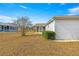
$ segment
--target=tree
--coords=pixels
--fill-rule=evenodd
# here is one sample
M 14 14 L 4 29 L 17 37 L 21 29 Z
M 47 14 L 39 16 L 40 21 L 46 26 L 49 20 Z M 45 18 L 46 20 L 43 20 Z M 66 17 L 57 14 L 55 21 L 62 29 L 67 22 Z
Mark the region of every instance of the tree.
M 17 20 L 18 19 L 12 21 L 12 22 L 15 26 L 16 24 L 16 31 L 18 31 Z
M 18 18 L 17 22 L 18 30 L 22 31 L 21 32 L 21 35 L 24 36 L 25 36 L 26 30 L 26 28 L 27 30 L 31 23 L 32 22 L 30 22 L 28 17 L 24 16 L 23 16 L 19 18 Z

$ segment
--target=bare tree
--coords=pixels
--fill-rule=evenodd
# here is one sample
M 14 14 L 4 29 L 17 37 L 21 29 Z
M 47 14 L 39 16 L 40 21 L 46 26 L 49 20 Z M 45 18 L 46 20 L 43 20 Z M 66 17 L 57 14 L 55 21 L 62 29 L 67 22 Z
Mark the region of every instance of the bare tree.
M 16 24 L 16 31 L 18 31 L 17 20 L 18 19 L 12 21 L 14 22 L 12 22 L 15 26 Z
M 26 28 L 27 30 L 30 25 L 31 24 L 28 17 L 24 16 L 23 16 L 19 18 L 18 18 L 17 22 L 18 30 L 19 30 L 21 31 L 21 35 L 24 36 L 25 36 L 26 30 Z

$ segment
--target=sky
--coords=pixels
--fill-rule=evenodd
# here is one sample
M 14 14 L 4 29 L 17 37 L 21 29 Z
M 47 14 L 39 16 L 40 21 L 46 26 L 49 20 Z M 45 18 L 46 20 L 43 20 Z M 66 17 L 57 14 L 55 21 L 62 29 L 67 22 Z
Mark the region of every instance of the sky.
M 46 23 L 55 16 L 68 16 L 79 15 L 79 3 L 0 3 L 0 22 L 2 22 L 7 23 L 12 22 L 18 18 L 22 16 L 26 16 L 29 17 L 30 21 L 34 24 L 39 23 Z

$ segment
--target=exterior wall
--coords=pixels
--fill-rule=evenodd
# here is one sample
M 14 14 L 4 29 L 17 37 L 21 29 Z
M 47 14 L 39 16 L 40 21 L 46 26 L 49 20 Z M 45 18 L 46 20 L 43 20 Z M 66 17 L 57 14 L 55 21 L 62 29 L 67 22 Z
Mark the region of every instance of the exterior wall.
M 42 27 L 44 26 L 35 26 L 34 29 L 35 31 L 40 32 L 46 30 Z
M 46 26 L 46 30 L 49 31 L 55 31 L 55 21 L 52 22 Z
M 79 39 L 79 20 L 74 20 L 76 19 L 73 20 L 69 19 L 71 20 L 66 19 L 68 20 L 62 20 L 64 19 L 60 20 L 54 20 L 56 21 L 55 25 L 56 35 L 56 39 Z
M 11 32 L 16 31 L 16 26 L 10 26 L 4 25 L 0 25 L 0 32 L 9 32 L 13 31 Z
M 2 26 L 0 24 L 0 30 L 2 30 Z

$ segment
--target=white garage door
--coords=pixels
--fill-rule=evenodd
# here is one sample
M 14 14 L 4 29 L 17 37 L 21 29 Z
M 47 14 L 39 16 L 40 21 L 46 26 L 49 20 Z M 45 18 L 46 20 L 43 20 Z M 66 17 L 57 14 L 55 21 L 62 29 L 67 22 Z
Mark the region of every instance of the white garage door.
M 56 34 L 56 39 L 79 39 L 79 20 L 74 20 L 76 19 L 72 20 L 56 20 L 55 26 Z

